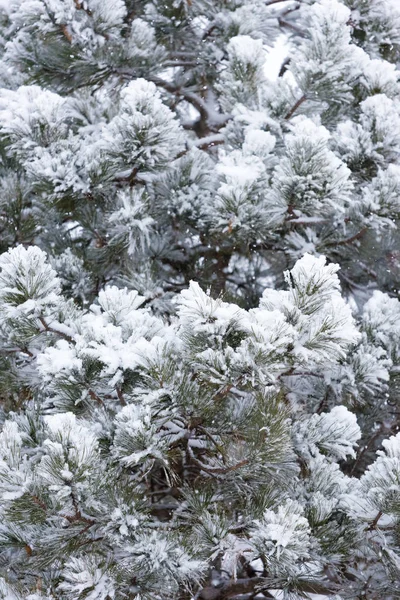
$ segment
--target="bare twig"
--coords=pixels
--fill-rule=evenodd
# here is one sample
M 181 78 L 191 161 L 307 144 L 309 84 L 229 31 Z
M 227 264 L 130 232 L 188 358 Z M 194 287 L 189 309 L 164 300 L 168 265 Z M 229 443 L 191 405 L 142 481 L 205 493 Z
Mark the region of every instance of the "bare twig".
M 295 25 L 279 17 L 278 21 L 280 26 L 291 30 L 298 35 L 302 37 L 305 37 L 305 32 Z
M 117 386 L 116 387 L 116 392 L 119 400 L 121 404 L 121 405 L 126 406 L 126 404 L 127 404 L 125 400 L 121 389 Z
M 182 98 L 196 108 L 200 115 L 201 119 L 215 127 L 221 127 L 231 119 L 231 115 L 218 113 L 210 109 L 210 108 L 201 96 L 196 93 L 176 85 L 157 76 L 149 76 L 147 79 L 152 82 L 158 87 L 165 89 L 168 92 Z M 115 69 L 114 72 L 122 77 L 132 78 L 136 77 L 136 74 L 128 69 Z
M 72 36 L 70 33 L 66 24 L 62 24 L 61 23 L 60 28 L 65 38 L 67 39 L 69 43 L 72 43 Z
M 352 236 L 346 239 L 335 242 L 332 242 L 325 245 L 345 245 L 357 240 L 361 238 L 366 232 L 368 228 L 366 227 L 365 227 Z
M 42 316 L 41 317 L 40 315 L 39 320 L 43 327 L 45 331 L 53 333 L 58 335 L 67 341 L 71 343 L 74 341 L 72 337 L 67 334 L 52 327 L 48 325 L 48 324 Z
M 166 81 L 159 77 L 155 76 L 150 76 L 148 79 L 154 83 L 157 87 L 161 87 L 170 93 L 175 94 L 182 97 L 194 106 L 199 112 L 201 117 L 207 119 L 209 116 L 209 110 L 204 100 L 200 96 L 195 93 L 180 87 L 175 86 L 173 83 Z
M 284 75 L 288 68 L 291 59 L 289 57 L 285 59 L 282 64 L 279 71 L 278 77 L 282 77 Z
M 366 530 L 369 531 L 375 530 L 377 526 L 380 519 L 383 515 L 383 511 L 379 511 L 376 516 L 372 522 L 367 528 Z
M 253 577 L 249 578 L 245 578 L 231 579 L 225 582 L 221 587 L 206 586 L 194 596 L 200 600 L 225 600 L 246 594 L 253 591 L 263 590 L 263 594 L 267 597 L 272 597 L 266 589 L 266 580 L 261 577 Z M 336 591 L 326 584 L 317 582 L 308 582 L 304 581 L 301 587 L 302 592 L 307 593 L 330 595 Z
M 276 4 L 284 2 L 287 2 L 291 0 L 266 0 L 265 3 L 266 6 L 270 6 Z
M 295 102 L 295 103 L 285 116 L 285 120 L 289 120 L 294 114 L 297 110 L 306 100 L 307 99 L 305 94 Z
M 103 407 L 104 407 L 104 404 L 101 398 L 93 390 L 89 388 L 88 391 L 88 393 L 91 399 L 95 400 L 97 403 Z
M 176 59 L 177 60 L 172 59 L 163 63 L 165 67 L 194 67 L 199 65 L 200 64 L 196 61 L 187 61 Z
M 357 457 L 355 461 L 351 470 L 350 475 L 354 474 L 361 461 L 365 455 L 373 445 L 376 440 L 386 431 L 386 427 L 382 424 L 377 431 L 370 437 Z
M 223 144 L 225 143 L 225 140 L 223 136 L 219 134 L 217 134 L 213 136 L 207 136 L 203 138 L 199 138 L 193 145 L 200 149 L 205 150 L 208 148 Z
M 74 0 L 74 4 L 77 10 L 83 10 L 89 15 L 87 16 L 92 16 L 92 12 L 88 8 L 84 8 L 83 3 L 80 1 L 82 0 Z
M 203 34 L 202 39 L 203 40 L 207 39 L 210 35 L 211 36 L 214 31 L 217 27 L 217 23 L 214 21 L 211 23 L 210 23 L 208 27 Z

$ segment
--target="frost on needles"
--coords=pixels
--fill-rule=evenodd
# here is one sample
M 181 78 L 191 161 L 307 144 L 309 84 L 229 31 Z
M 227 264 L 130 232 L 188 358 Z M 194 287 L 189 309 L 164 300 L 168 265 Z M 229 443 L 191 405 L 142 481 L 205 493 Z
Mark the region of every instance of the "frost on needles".
M 400 307 L 398 287 L 400 278 L 400 4 L 393 0 L 0 0 L 0 600 L 256 600 L 268 599 L 394 600 L 400 597 Z M 272 77 L 265 60 L 276 41 L 284 41 L 286 57 L 276 78 Z
M 310 415 L 306 409 L 307 394 L 322 406 L 329 386 L 339 389 L 344 379 L 353 373 L 352 354 L 363 342 L 364 322 L 356 322 L 340 293 L 336 266 L 307 254 L 285 273 L 287 290 L 266 289 L 257 308 L 247 310 L 208 295 L 194 282 L 177 297 L 178 310 L 173 320 L 154 316 L 136 291 L 107 285 L 88 309 L 78 307 L 62 294 L 60 282 L 42 249 L 20 245 L 0 256 L 0 326 L 3 357 L 12 356 L 14 370 L 8 375 L 16 389 L 31 390 L 25 409 L 9 411 L 0 434 L 0 504 L 2 513 L 1 542 L 6 573 L 2 581 L 4 598 L 73 598 L 144 598 L 209 597 L 210 592 L 240 585 L 255 592 L 279 587 L 301 593 L 321 589 L 333 594 L 337 586 L 323 573 L 329 564 L 338 570 L 347 552 L 361 553 L 366 533 L 374 540 L 373 524 L 381 517 L 391 532 L 397 514 L 398 436 L 384 442 L 385 449 L 360 479 L 344 474 L 339 463 L 355 456 L 361 433 L 355 414 L 342 404 Z M 38 578 L 42 589 L 34 591 Z

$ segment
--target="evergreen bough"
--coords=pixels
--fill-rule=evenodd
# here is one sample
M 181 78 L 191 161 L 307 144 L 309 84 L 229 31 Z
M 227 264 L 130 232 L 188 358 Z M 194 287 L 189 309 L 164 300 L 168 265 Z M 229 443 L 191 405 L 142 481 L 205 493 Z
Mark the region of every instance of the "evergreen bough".
M 399 300 L 400 132 L 400 5 L 394 0 L 4 0 L 0 1 L 0 600 L 247 600 L 269 598 L 400 599 L 400 304 Z M 289 53 L 275 81 L 264 67 L 267 50 L 284 34 Z

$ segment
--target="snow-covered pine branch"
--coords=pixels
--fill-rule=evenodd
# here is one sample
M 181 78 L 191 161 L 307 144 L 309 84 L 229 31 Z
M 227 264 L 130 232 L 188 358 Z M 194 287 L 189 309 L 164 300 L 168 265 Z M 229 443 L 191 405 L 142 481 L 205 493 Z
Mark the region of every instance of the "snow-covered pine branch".
M 288 598 L 397 598 L 399 574 L 399 436 L 400 122 L 400 6 L 393 0 L 0 0 L 0 600 L 248 600 L 280 594 Z M 270 65 L 281 48 L 283 65 Z

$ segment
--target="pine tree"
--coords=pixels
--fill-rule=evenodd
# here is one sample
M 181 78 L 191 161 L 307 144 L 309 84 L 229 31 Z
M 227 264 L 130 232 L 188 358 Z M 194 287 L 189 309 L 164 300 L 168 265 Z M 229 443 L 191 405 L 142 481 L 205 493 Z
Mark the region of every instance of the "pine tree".
M 246 600 L 267 598 L 400 599 L 400 423 L 399 419 L 400 307 L 398 284 L 400 273 L 400 73 L 400 5 L 394 0 L 6 0 L 0 4 L 0 600 Z M 277 79 L 271 79 L 264 65 L 268 51 L 283 34 L 289 52 Z

